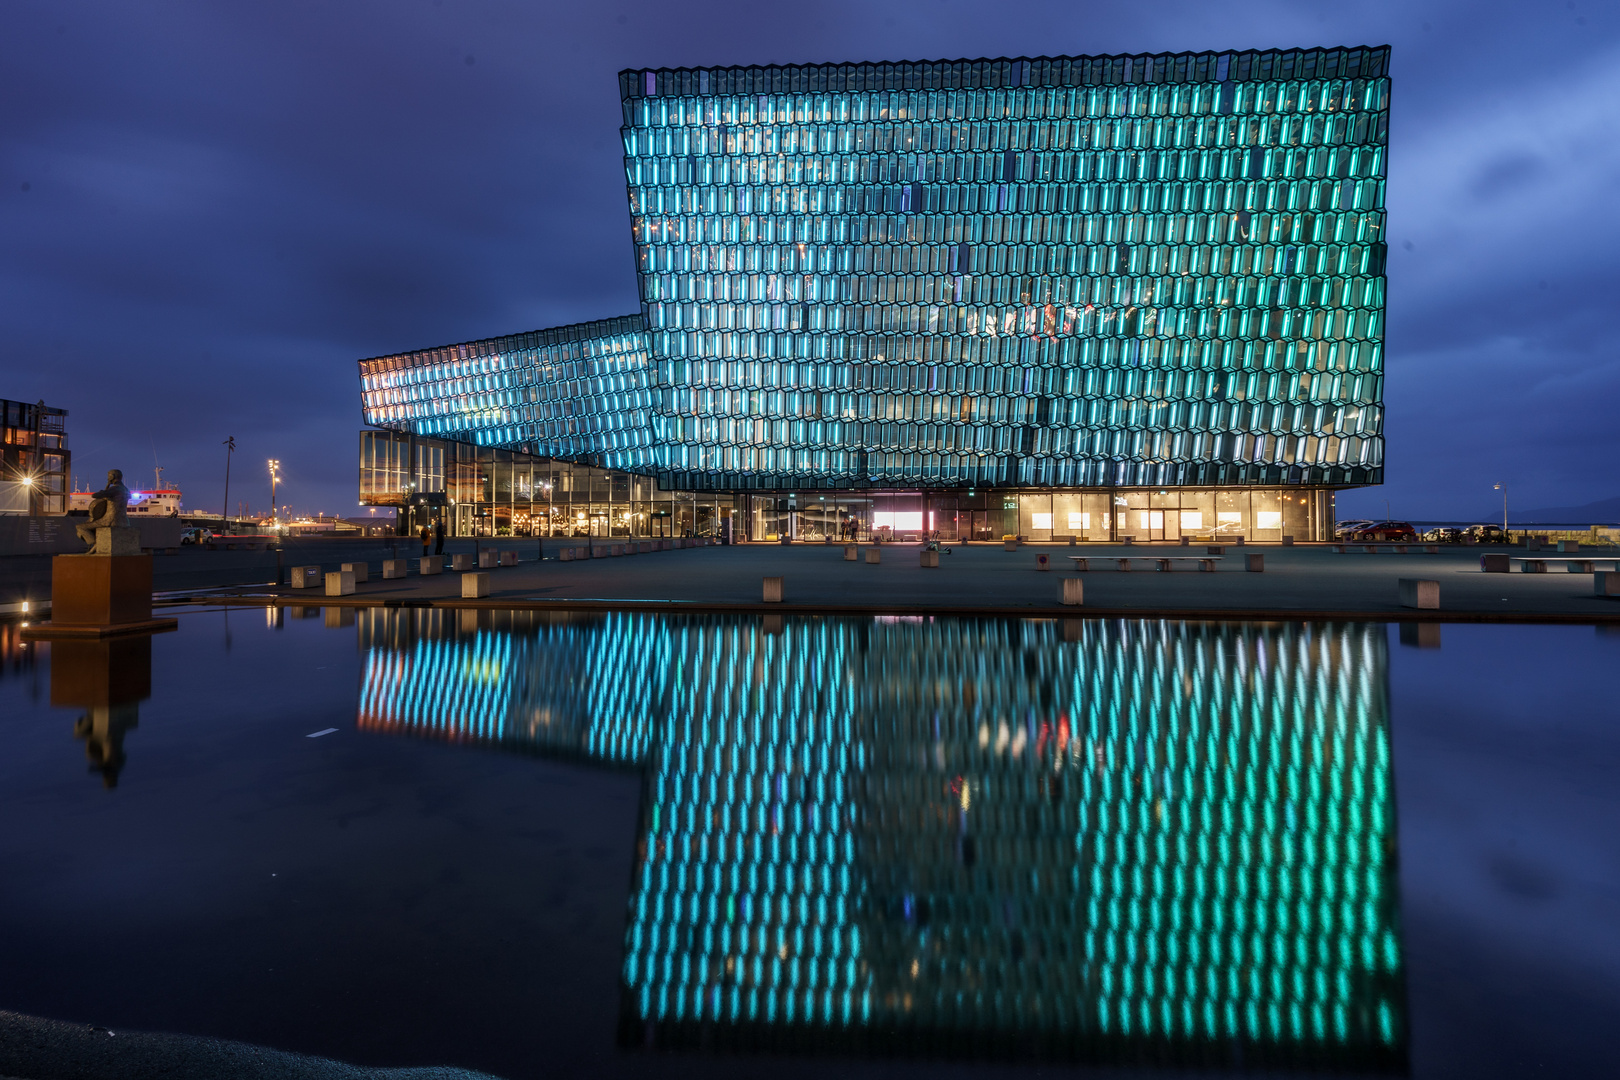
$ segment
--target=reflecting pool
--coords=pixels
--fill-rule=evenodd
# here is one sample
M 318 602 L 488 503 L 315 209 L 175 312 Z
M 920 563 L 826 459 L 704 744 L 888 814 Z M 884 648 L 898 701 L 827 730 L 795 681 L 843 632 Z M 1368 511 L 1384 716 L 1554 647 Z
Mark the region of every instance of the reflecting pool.
M 1415 931 L 1402 886 L 1428 928 L 1438 906 L 1469 907 L 1496 882 L 1532 909 L 1567 889 L 1538 853 L 1488 854 L 1486 879 L 1401 865 L 1396 790 L 1426 799 L 1468 773 L 1420 746 L 1414 776 L 1393 746 L 1392 682 L 1490 727 L 1490 662 L 1557 638 L 1561 656 L 1616 659 L 1620 641 L 1583 628 L 1448 627 L 1401 635 L 1383 624 L 710 616 L 274 607 L 186 615 L 179 633 L 112 645 L 9 645 L 0 693 L 0 872 L 0 1007 L 36 1015 L 234 1038 L 366 1064 L 457 1064 L 515 1078 L 581 1070 L 617 1075 L 790 1073 L 1034 1076 L 1108 1063 L 1127 1075 L 1186 1075 L 1257 1068 L 1450 1075 L 1515 1075 L 1525 1031 L 1487 1029 L 1448 999 L 1461 925 Z M 1620 998 L 1612 974 L 1578 986 L 1568 1025 Z M 1588 920 L 1614 904 L 1612 863 L 1582 902 Z M 1579 1062 L 1603 1052 L 1571 1030 L 1554 1056 Z M 1565 678 L 1571 700 L 1603 701 L 1595 676 Z M 1597 723 L 1579 753 L 1613 756 L 1614 736 Z M 1528 939 L 1539 916 L 1505 922 Z

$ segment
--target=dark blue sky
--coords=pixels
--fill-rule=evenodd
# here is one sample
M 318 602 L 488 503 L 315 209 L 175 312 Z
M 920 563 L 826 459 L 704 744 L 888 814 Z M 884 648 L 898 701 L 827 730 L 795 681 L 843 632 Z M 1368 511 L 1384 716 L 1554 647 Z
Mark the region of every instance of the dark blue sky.
M 1620 265 L 1620 6 L 1589 2 L 966 3 L 961 0 L 796 4 L 388 0 L 376 3 L 12 3 L 0 10 L 0 395 L 68 407 L 76 473 L 88 480 L 117 465 L 146 485 L 156 454 L 196 510 L 220 505 L 226 435 L 238 438 L 231 497 L 268 506 L 267 457 L 283 461 L 282 498 L 301 510 L 356 513 L 357 358 L 625 313 L 637 308 L 622 169 L 616 73 L 623 67 L 1135 52 L 1389 43 L 1393 44 L 1386 487 L 1341 496 L 1340 512 L 1473 517 L 1500 505 L 1491 483 L 1507 479 L 1518 507 L 1563 505 L 1620 495 L 1615 460 L 1620 353 L 1614 328 Z

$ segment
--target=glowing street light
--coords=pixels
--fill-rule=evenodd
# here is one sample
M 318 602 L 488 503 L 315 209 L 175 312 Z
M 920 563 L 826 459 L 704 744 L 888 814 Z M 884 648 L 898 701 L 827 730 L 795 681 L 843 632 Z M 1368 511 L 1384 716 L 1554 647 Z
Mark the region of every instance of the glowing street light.
M 1494 485 L 1494 489 L 1502 491 L 1503 495 L 1503 531 L 1506 535 L 1508 528 L 1507 487 L 1507 482 L 1499 482 Z
M 277 521 L 276 500 L 276 490 L 279 479 L 279 459 L 269 459 L 268 466 L 272 487 L 272 525 Z

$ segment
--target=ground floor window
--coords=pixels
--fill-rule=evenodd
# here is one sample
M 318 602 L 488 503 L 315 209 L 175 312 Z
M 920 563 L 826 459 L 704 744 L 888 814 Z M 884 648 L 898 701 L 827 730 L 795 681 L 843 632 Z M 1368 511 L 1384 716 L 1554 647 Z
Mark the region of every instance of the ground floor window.
M 773 541 L 785 537 L 804 541 L 890 539 L 900 540 L 995 541 L 1014 535 L 1032 541 L 1116 542 L 1127 536 L 1141 541 L 1192 538 L 1280 541 L 1286 535 L 1302 541 L 1331 539 L 1333 491 L 1320 489 L 1140 490 L 942 493 L 904 492 L 837 494 L 801 492 L 742 497 L 749 539 Z

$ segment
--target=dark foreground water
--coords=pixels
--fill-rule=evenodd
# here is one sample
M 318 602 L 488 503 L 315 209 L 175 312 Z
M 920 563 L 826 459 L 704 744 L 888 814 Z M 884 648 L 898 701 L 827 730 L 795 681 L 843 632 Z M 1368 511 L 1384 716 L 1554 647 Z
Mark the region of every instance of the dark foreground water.
M 461 1064 L 502 1076 L 912 1076 L 1191 1075 L 1245 1068 L 1469 1077 L 1614 1075 L 1620 994 L 1619 636 L 1578 628 L 1342 624 L 689 617 L 239 609 L 183 615 L 179 632 L 107 645 L 8 646 L 0 686 L 0 1009 L 120 1028 L 218 1036 L 370 1065 Z

